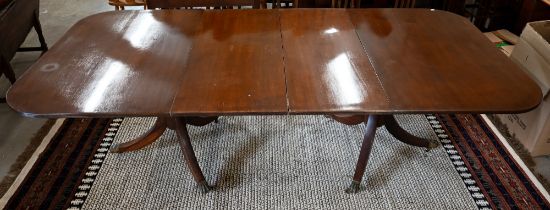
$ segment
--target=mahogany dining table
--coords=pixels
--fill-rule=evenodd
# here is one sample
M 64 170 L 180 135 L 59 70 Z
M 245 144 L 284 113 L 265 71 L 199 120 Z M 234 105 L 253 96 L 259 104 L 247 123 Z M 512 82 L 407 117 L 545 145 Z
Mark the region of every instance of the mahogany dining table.
M 176 130 L 184 158 L 199 188 L 207 192 L 210 188 L 197 161 L 188 133 L 187 125 L 206 125 L 221 116 L 238 115 L 284 115 L 291 114 L 324 115 L 333 117 L 336 121 L 350 125 L 365 123 L 365 132 L 352 183 L 345 191 L 352 194 L 358 191 L 373 143 L 377 127 L 384 126 L 396 139 L 415 146 L 433 148 L 438 145 L 436 141 L 416 137 L 401 128 L 393 114 L 452 113 L 521 113 L 535 108 L 541 101 L 542 95 L 538 86 L 515 64 L 503 54 L 466 19 L 449 12 L 425 9 L 255 9 L 251 10 L 176 10 L 120 11 L 96 14 L 80 20 L 11 87 L 7 94 L 8 104 L 15 110 L 29 117 L 63 118 L 92 117 L 96 118 L 150 116 L 158 117 L 152 129 L 137 139 L 112 147 L 111 152 L 122 152 L 136 150 L 153 142 L 168 128 Z

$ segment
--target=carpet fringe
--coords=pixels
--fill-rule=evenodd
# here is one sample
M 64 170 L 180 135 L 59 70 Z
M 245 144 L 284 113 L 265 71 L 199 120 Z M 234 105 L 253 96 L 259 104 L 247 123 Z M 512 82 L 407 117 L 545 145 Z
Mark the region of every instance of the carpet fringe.
M 23 152 L 19 155 L 14 163 L 10 167 L 9 171 L 6 176 L 1 179 L 0 184 L 0 197 L 4 196 L 10 187 L 14 182 L 19 174 L 40 144 L 44 138 L 49 132 L 51 128 L 52 128 L 56 121 L 55 119 L 48 119 L 44 124 L 35 134 Z

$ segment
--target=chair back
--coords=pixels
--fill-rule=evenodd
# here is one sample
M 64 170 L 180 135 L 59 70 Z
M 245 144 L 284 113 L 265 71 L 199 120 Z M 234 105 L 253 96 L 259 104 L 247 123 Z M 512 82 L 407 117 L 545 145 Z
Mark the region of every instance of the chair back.
M 394 8 L 414 8 L 415 6 L 415 0 L 395 0 Z
M 359 7 L 360 0 L 332 0 L 331 3 L 331 7 L 334 8 L 359 8 L 360 6 Z
M 260 0 L 147 0 L 146 3 L 149 9 L 165 9 L 188 8 L 194 8 L 199 7 L 208 9 L 213 8 L 230 9 L 234 7 L 240 8 L 244 6 L 252 6 L 252 8 L 261 8 Z
M 290 3 L 292 3 L 292 7 L 294 8 L 298 8 L 299 6 L 299 0 L 272 0 L 272 7 L 273 9 L 278 8 L 291 8 Z M 284 6 L 282 5 L 285 4 Z
M 146 0 L 108 0 L 108 4 L 115 7 L 115 10 L 125 10 L 125 7 L 128 6 L 143 6 L 145 10 L 147 7 L 145 1 Z

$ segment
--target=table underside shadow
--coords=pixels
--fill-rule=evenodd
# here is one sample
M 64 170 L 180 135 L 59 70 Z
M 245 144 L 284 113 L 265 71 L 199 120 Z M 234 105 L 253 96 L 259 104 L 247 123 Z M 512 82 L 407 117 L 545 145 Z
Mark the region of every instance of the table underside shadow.
M 178 118 L 157 117 L 155 123 L 152 128 L 145 133 L 138 137 L 130 141 L 112 146 L 110 151 L 114 153 L 119 153 L 138 150 L 151 144 L 157 140 L 165 131 L 168 128 L 176 131 L 176 121 L 173 119 L 180 119 Z M 181 117 L 185 120 L 185 124 L 188 124 L 196 126 L 203 126 L 208 124 L 212 122 L 217 122 L 219 117 Z
M 167 128 L 176 130 L 180 147 L 189 169 L 200 190 L 205 193 L 211 189 L 206 180 L 196 158 L 187 129 L 187 125 L 202 126 L 206 125 L 212 122 L 217 122 L 218 116 L 212 117 L 179 117 L 173 118 L 157 117 L 156 121 L 152 128 L 144 134 L 137 138 L 127 142 L 115 145 L 111 148 L 110 152 L 119 153 L 138 150 L 156 141 L 164 132 Z M 356 193 L 360 191 L 360 184 L 365 171 L 374 141 L 376 131 L 378 127 L 384 126 L 390 134 L 400 141 L 410 145 L 427 148 L 427 150 L 437 147 L 438 145 L 437 141 L 423 138 L 417 137 L 409 133 L 400 126 L 393 115 L 329 115 L 336 121 L 348 125 L 356 125 L 362 123 L 366 123 L 363 140 L 356 166 L 352 182 L 349 187 L 344 191 L 347 193 Z

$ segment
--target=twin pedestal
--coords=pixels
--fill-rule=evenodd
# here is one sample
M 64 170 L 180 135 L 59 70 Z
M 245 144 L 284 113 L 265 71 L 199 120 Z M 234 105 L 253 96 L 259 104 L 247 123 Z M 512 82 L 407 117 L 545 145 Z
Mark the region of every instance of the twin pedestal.
M 218 116 L 214 117 L 179 117 L 173 118 L 157 117 L 155 124 L 148 132 L 133 140 L 121 144 L 115 145 L 111 148 L 111 152 L 119 153 L 137 150 L 142 148 L 156 141 L 164 132 L 167 128 L 175 130 L 177 133 L 180 146 L 188 167 L 197 183 L 200 190 L 205 193 L 211 189 L 207 182 L 199 165 L 193 149 L 186 125 L 203 126 L 213 122 L 217 122 Z M 350 193 L 357 193 L 360 189 L 360 184 L 365 171 L 374 141 L 375 134 L 378 127 L 383 126 L 397 139 L 403 142 L 414 146 L 427 148 L 428 150 L 438 146 L 437 141 L 417 137 L 412 135 L 400 127 L 393 115 L 348 115 L 344 116 L 334 115 L 329 116 L 339 122 L 348 125 L 356 125 L 362 123 L 366 123 L 363 140 L 356 166 L 352 182 L 345 192 Z

